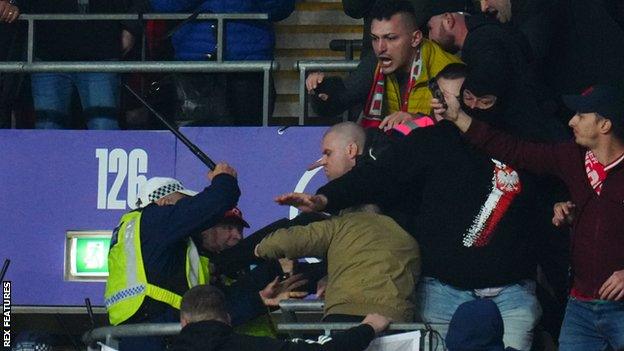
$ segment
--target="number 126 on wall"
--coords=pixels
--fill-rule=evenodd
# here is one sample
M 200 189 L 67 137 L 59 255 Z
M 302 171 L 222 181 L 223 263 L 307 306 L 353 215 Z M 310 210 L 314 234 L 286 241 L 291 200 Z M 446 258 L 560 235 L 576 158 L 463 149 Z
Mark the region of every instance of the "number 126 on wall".
M 146 182 L 146 176 L 148 165 L 148 156 L 144 149 L 133 149 L 129 153 L 123 149 L 117 148 L 110 150 L 106 148 L 97 148 L 95 157 L 98 159 L 98 186 L 97 209 L 117 209 L 124 210 L 128 207 L 132 209 L 136 209 L 137 196 L 139 187 Z M 124 199 L 120 197 L 120 191 L 125 182 L 127 185 L 127 195 Z M 114 179 L 110 188 L 108 180 L 110 175 L 114 175 Z

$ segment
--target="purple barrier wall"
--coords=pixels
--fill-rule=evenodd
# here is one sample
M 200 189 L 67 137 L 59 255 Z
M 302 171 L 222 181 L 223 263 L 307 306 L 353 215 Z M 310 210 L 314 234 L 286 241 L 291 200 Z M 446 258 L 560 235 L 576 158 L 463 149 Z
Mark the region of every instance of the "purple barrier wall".
M 82 305 L 85 297 L 89 297 L 94 305 L 103 305 L 104 283 L 63 281 L 65 234 L 67 230 L 109 230 L 115 227 L 120 216 L 134 206 L 136 190 L 144 179 L 154 176 L 171 176 L 180 179 L 186 187 L 199 191 L 209 183 L 206 178 L 207 168 L 168 132 L 110 131 L 30 131 L 0 130 L 0 149 L 4 153 L 0 163 L 0 212 L 4 214 L 0 220 L 0 259 L 10 258 L 12 262 L 5 279 L 12 281 L 12 303 L 16 305 Z M 277 206 L 272 199 L 278 194 L 293 191 L 302 178 L 312 178 L 306 189 L 313 191 L 326 181 L 322 171 L 314 175 L 304 169 L 320 156 L 320 138 L 325 128 L 290 128 L 280 135 L 277 128 L 186 128 L 183 132 L 215 161 L 227 161 L 238 170 L 242 196 L 239 205 L 251 226 L 249 233 L 279 218 L 289 217 L 289 208 Z

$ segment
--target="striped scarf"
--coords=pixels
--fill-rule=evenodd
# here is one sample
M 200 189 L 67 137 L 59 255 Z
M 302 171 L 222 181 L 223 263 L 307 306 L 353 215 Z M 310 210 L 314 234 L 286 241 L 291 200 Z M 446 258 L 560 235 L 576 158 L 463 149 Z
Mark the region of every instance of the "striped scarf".
M 385 76 L 381 70 L 381 63 L 378 63 L 375 71 L 374 80 L 368 96 L 366 105 L 363 114 L 362 125 L 374 124 L 378 124 L 382 121 L 383 105 L 383 99 L 385 91 Z M 418 48 L 410 69 L 410 74 L 408 82 L 408 86 L 403 97 L 401 105 L 401 111 L 407 112 L 408 110 L 409 95 L 419 78 L 422 72 L 422 66 L 423 64 L 420 52 L 420 48 Z

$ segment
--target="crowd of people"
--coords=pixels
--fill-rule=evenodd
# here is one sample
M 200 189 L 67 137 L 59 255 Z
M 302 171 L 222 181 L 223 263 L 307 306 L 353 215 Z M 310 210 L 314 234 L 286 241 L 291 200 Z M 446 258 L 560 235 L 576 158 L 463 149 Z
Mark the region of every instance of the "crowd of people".
M 243 228 L 249 227 L 236 205 L 240 195 L 235 169 L 221 162 L 207 175 L 212 184 L 197 194 L 172 178 L 152 177 L 140 190 L 138 209 L 125 214 L 113 233 L 105 298 L 111 324 L 181 322 L 182 334 L 172 342 L 174 350 L 363 350 L 389 323 L 419 321 L 449 326 L 438 330 L 451 350 L 532 350 L 542 343 L 538 330 L 546 330 L 563 350 L 624 350 L 624 219 L 624 28 L 610 2 L 505 0 L 466 1 L 462 0 L 408 1 L 343 1 L 346 13 L 365 20 L 366 42 L 358 68 L 345 79 L 312 71 L 305 83 L 314 108 L 320 115 L 334 115 L 360 105 L 359 120 L 332 125 L 321 139 L 322 158 L 310 167 L 323 167 L 329 182 L 314 194 L 292 193 L 276 197 L 278 204 L 298 207 L 303 213 L 293 220 L 280 220 L 243 239 Z M 87 73 L 45 74 L 31 76 L 38 128 L 60 127 L 69 113 L 71 84 L 77 87 L 89 128 L 117 129 L 114 110 L 119 98 L 119 75 Z M 268 12 L 269 20 L 256 23 L 233 21 L 228 29 L 225 59 L 270 60 L 274 43 L 271 21 L 283 19 L 293 11 L 295 1 L 150 1 L 150 7 L 158 12 Z M 186 75 L 175 80 L 197 92 L 196 110 L 228 121 L 260 113 L 256 74 Z M 301 298 L 316 288 L 316 296 L 325 300 L 323 321 L 362 323 L 357 327 L 318 342 L 277 340 L 267 310 L 290 298 Z M 88 58 L 67 56 L 67 45 L 89 48 L 90 59 L 118 59 L 132 48 L 137 29 L 130 23 L 101 23 L 98 42 L 65 23 L 67 32 L 49 30 L 34 51 L 39 59 L 83 60 Z M 190 20 L 170 31 L 176 59 L 209 61 L 215 57 L 212 22 Z M 164 350 L 171 341 L 164 338 L 125 338 L 121 350 Z M 123 12 L 146 5 L 106 1 L 106 11 L 91 0 L 85 11 Z M 0 20 L 10 23 L 18 18 L 22 5 L 0 0 Z M 298 257 L 323 257 L 320 265 L 297 264 Z M 250 102 L 242 112 L 229 103 L 244 95 Z M 58 36 L 73 35 L 75 41 L 60 40 Z M 67 12 L 66 7 L 38 11 Z M 88 94 L 96 85 L 99 95 Z

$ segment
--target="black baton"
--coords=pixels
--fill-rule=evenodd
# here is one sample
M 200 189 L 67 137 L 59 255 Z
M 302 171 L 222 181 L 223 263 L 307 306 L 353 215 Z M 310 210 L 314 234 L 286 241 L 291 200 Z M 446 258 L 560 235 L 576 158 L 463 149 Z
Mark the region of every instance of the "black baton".
M 124 87 L 131 93 L 161 121 L 177 138 L 187 146 L 190 151 L 194 154 L 205 164 L 212 170 L 216 167 L 215 163 L 200 149 L 194 144 L 183 134 L 179 131 L 177 127 L 169 122 L 146 101 L 142 97 L 126 84 L 124 83 Z

